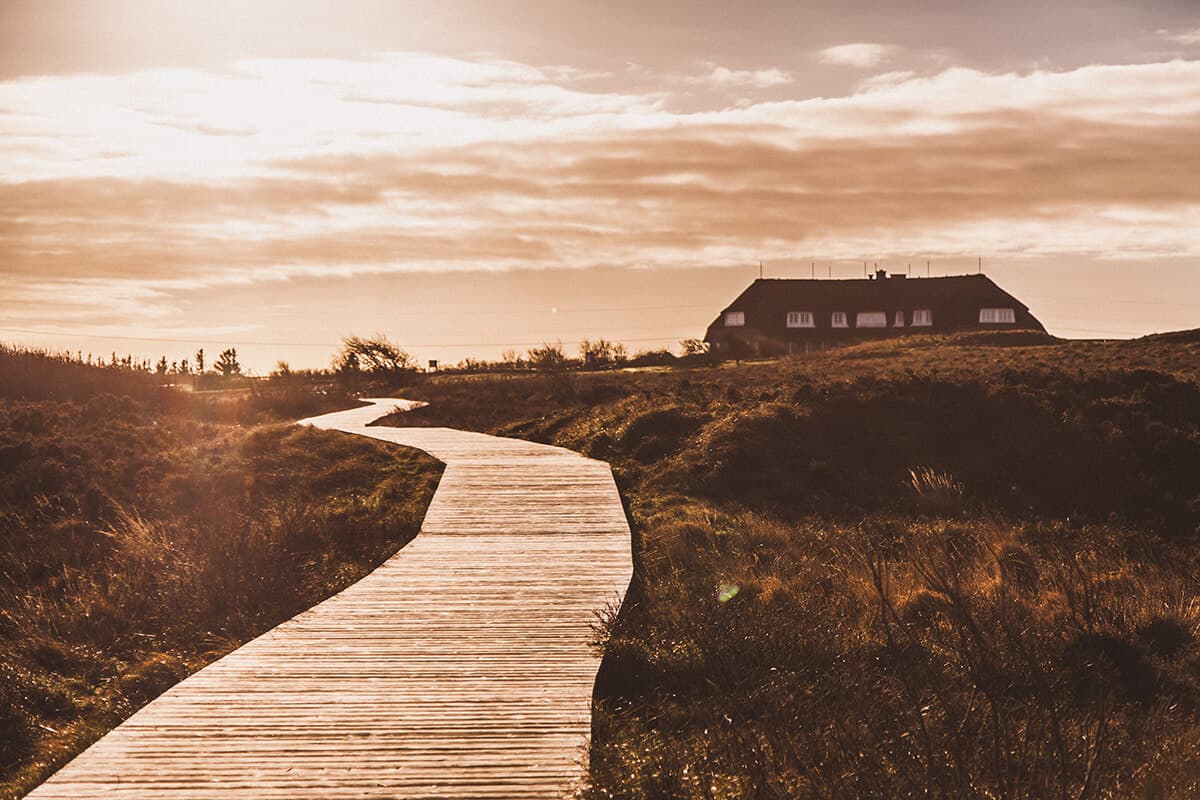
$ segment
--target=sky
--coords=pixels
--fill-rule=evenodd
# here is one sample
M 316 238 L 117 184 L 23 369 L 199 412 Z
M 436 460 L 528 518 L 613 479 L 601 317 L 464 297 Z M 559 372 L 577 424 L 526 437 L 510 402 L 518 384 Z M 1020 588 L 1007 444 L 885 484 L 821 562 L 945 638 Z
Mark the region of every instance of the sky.
M 496 358 L 540 343 L 606 337 L 634 350 L 673 346 L 703 329 L 761 270 L 769 277 L 862 277 L 863 263 L 922 276 L 984 271 L 1031 307 L 1052 333 L 1072 337 L 1121 337 L 1200 326 L 1200 10 L 1194 0 L 811 2 L 456 0 L 425 2 L 274 0 L 0 0 L 0 341 L 87 353 L 179 358 L 236 345 L 246 367 L 263 375 L 284 359 L 294 368 L 326 366 L 343 336 L 382 333 L 423 359 Z

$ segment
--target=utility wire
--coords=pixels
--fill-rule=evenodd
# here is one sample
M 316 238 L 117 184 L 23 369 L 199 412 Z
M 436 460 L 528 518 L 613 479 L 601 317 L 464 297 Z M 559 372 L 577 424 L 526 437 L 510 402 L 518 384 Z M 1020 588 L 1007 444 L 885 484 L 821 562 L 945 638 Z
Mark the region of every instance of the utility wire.
M 236 346 L 307 347 L 334 348 L 340 347 L 342 343 L 295 342 L 234 340 L 230 337 L 226 338 L 214 335 L 191 338 L 165 338 L 124 336 L 104 334 L 37 330 L 13 328 L 0 328 L 0 332 L 46 336 L 146 342 L 164 344 L 180 344 L 191 345 L 216 340 L 229 342 Z M 516 342 L 452 342 L 428 343 L 400 342 L 401 346 L 410 347 L 482 347 L 537 346 L 561 341 L 565 344 L 578 344 L 585 339 L 561 340 L 556 337 L 534 341 Z M 665 336 L 634 338 L 612 337 L 622 342 L 651 342 L 674 341 L 690 337 L 686 336 L 664 335 Z
M 387 313 L 403 316 L 459 316 L 463 315 L 478 316 L 528 316 L 532 314 L 551 314 L 555 315 L 639 311 L 711 309 L 716 305 L 712 303 L 704 304 L 606 307 L 582 307 L 578 308 L 560 307 L 551 305 L 534 307 L 502 309 L 459 309 L 437 310 L 409 310 L 390 308 Z M 319 309 L 305 310 L 304 315 L 360 313 L 365 309 L 361 307 L 352 309 L 323 307 Z M 292 309 L 272 309 L 252 308 L 254 313 L 268 312 L 290 314 L 294 313 Z

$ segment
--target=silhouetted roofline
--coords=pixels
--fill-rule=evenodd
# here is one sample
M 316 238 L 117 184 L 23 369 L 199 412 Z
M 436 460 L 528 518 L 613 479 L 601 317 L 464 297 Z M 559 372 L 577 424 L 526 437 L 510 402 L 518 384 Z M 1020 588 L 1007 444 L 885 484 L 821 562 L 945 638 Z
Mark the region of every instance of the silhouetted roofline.
M 829 315 L 835 311 L 851 314 L 866 312 L 886 312 L 889 316 L 888 329 L 908 327 L 894 324 L 894 317 L 907 319 L 915 310 L 932 310 L 933 323 L 918 326 L 933 333 L 981 327 L 980 308 L 1011 307 L 1017 317 L 1013 323 L 1001 323 L 1018 328 L 1044 330 L 1044 326 L 1029 313 L 1028 306 L 1000 287 L 987 274 L 979 273 L 931 277 L 890 276 L 880 270 L 875 276 L 860 278 L 756 278 L 717 317 L 706 331 L 706 339 L 739 334 L 739 328 L 724 325 L 723 318 L 730 311 L 745 312 L 745 325 L 740 327 L 740 335 L 790 339 L 823 335 L 842 337 L 866 330 L 850 326 L 830 330 Z M 801 328 L 786 328 L 785 319 L 787 311 L 807 311 L 817 316 L 815 323 Z

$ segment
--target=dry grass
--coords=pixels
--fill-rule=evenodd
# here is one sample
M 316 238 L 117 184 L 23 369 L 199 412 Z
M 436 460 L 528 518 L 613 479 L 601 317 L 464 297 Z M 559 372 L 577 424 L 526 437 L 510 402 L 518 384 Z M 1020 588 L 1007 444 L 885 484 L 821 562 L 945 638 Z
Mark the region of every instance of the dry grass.
M 251 424 L 298 419 L 352 406 L 357 399 L 331 375 L 315 373 L 288 373 L 261 380 L 238 378 L 227 380 L 218 375 L 161 377 L 143 370 L 114 365 L 101 366 L 81 362 L 78 356 L 0 344 L 0 398 L 15 401 L 53 401 L 85 404 L 100 401 L 102 397 L 132 399 L 144 411 L 159 414 L 185 415 L 194 419 L 226 423 Z M 160 384 L 162 380 L 178 381 L 188 389 L 195 385 L 207 390 L 196 394 Z
M 918 508 L 928 513 L 954 514 L 962 509 L 965 494 L 963 485 L 948 473 L 938 471 L 930 467 L 917 467 L 909 470 L 910 484 L 916 497 Z
M 1104 344 L 995 336 L 911 339 L 765 363 L 658 372 L 441 378 L 409 388 L 408 395 L 434 404 L 404 417 L 404 423 L 446 424 L 554 442 L 612 461 L 634 523 L 636 576 L 626 607 L 598 631 L 605 648 L 594 727 L 589 798 L 801 798 L 805 797 L 1190 798 L 1200 795 L 1200 346 L 1195 335 Z M 128 424 L 147 439 L 140 462 L 106 464 L 128 448 L 105 434 L 80 450 L 97 456 L 83 468 L 69 446 L 41 454 L 38 469 L 16 468 L 33 502 L 3 530 L 37 530 L 55 556 L 17 576 L 22 585 L 44 586 L 14 605 L 24 616 L 0 631 L 14 679 L 0 681 L 0 708 L 18 708 L 16 726 L 35 719 L 56 730 L 151 694 L 191 665 L 179 642 L 135 636 L 155 629 L 153 602 L 121 630 L 104 597 L 113 581 L 81 579 L 97 558 L 112 559 L 171 603 L 190 603 L 154 581 L 153 555 L 208 527 L 213 498 L 233 496 L 272 512 L 269 535 L 244 536 L 228 554 L 213 544 L 247 528 L 238 516 L 211 518 L 216 538 L 172 556 L 185 586 L 219 581 L 182 554 L 214 551 L 252 565 L 265 558 L 260 539 L 285 541 L 284 553 L 329 553 L 347 514 L 375 515 L 379 506 L 348 501 L 349 484 L 313 479 L 331 535 L 306 548 L 310 513 L 287 501 L 289 476 L 312 475 L 313 441 L 279 450 L 268 435 L 245 456 L 246 433 L 212 426 L 157 434 L 134 418 Z M 9 430 L 29 432 L 0 443 L 0 464 L 25 464 L 47 428 L 11 405 Z M 181 640 L 227 647 L 226 631 L 252 628 L 236 611 L 253 605 L 245 595 L 224 608 L 226 623 L 181 632 Z M 77 412 L 80 436 L 98 436 L 87 420 L 125 413 L 98 399 Z M 54 610 L 57 602 L 113 621 L 96 627 Z M 115 490 L 90 494 L 80 475 Z M 94 701 L 77 687 L 104 687 Z M 39 742 L 60 741 L 29 727 Z
M 156 412 L 133 399 L 101 395 L 86 403 L 0 402 L 0 797 L 18 797 L 64 761 L 182 677 L 365 575 L 415 534 L 441 470 L 428 456 L 334 433 L 278 425 L 249 429 Z
M 440 379 L 413 390 L 433 405 L 406 418 L 551 441 L 612 462 L 634 523 L 636 579 L 625 609 L 600 631 L 606 654 L 598 689 L 588 798 L 803 798 L 807 797 L 1190 798 L 1200 795 L 1200 366 L 1200 344 L 1188 337 L 1117 343 L 1068 343 L 997 336 L 888 342 L 776 362 L 656 373 Z
M 1200 789 L 1200 647 L 1199 565 L 1194 547 L 1148 554 L 1138 534 L 1115 527 L 1066 532 L 1041 527 L 895 517 L 871 518 L 854 527 L 783 523 L 753 514 L 727 515 L 693 506 L 643 522 L 642 592 L 607 629 L 605 676 L 597 712 L 589 798 L 1007 797 L 1011 798 L 1194 797 Z

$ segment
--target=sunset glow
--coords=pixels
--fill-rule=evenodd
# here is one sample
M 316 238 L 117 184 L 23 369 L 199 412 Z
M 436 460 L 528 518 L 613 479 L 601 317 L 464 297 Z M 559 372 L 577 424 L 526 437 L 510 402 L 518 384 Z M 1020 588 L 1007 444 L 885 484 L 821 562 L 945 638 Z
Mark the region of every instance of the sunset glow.
M 187 353 L 192 346 L 238 344 L 259 372 L 285 357 L 297 365 L 324 366 L 340 335 L 383 331 L 425 358 L 493 357 L 508 345 L 601 336 L 657 347 L 695 335 L 764 262 L 774 275 L 861 275 L 863 260 L 898 270 L 973 271 L 977 262 L 1034 307 L 1051 331 L 1070 336 L 1123 336 L 1200 324 L 1200 18 L 1177 3 L 1128 3 L 1075 21 L 1053 14 L 1060 36 L 1048 42 L 1010 30 L 1005 42 L 985 42 L 988 19 L 949 14 L 937 26 L 880 5 L 870 23 L 811 9 L 811 23 L 788 4 L 751 4 L 730 30 L 711 3 L 685 18 L 707 53 L 683 41 L 670 15 L 623 4 L 560 9 L 557 4 L 462 2 L 432 16 L 413 4 L 196 4 L 187 12 L 134 2 L 89 2 L 83 21 L 65 4 L 16 2 L 4 6 L 0 93 L 1 339 L 76 350 Z M 608 27 L 638 27 L 627 39 L 604 39 Z M 512 36 L 513 18 L 540 21 Z M 884 15 L 895 24 L 895 38 L 882 39 Z M 115 26 L 123 51 L 101 40 Z

